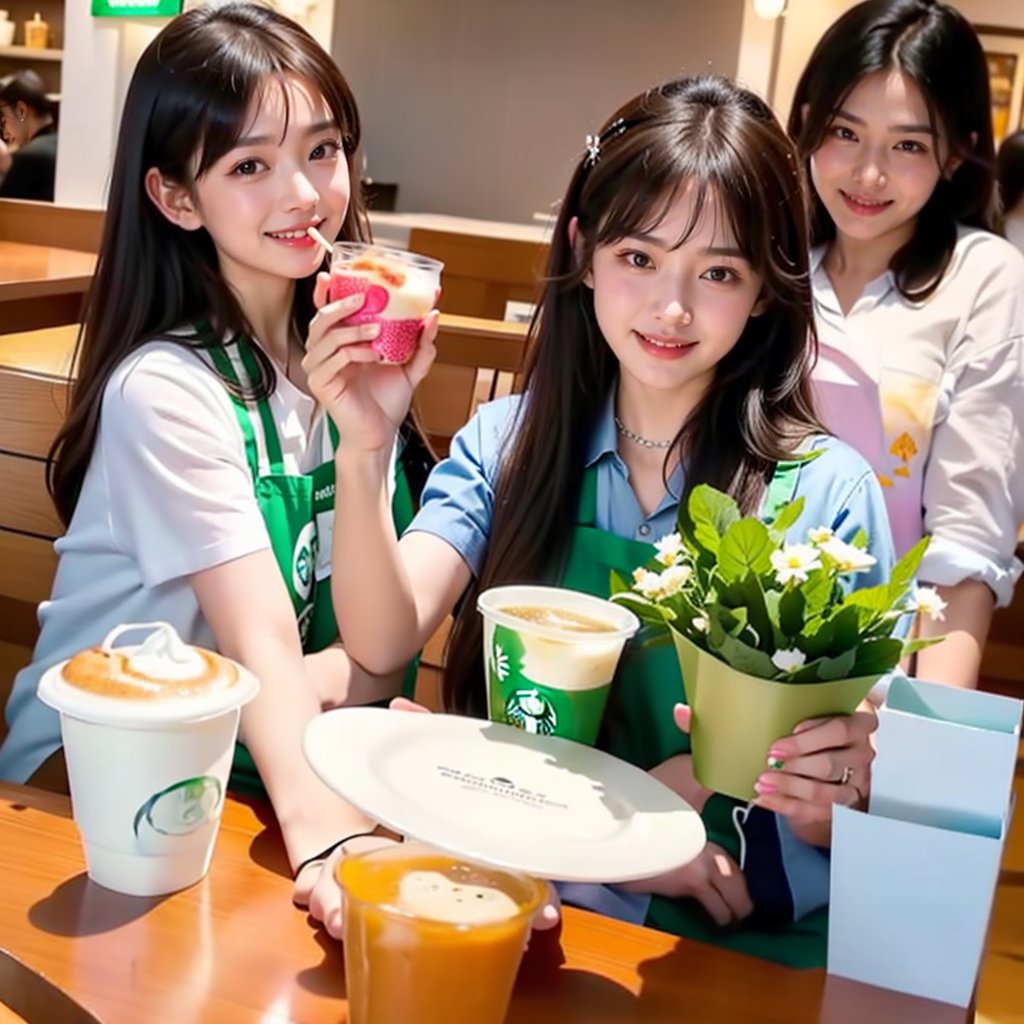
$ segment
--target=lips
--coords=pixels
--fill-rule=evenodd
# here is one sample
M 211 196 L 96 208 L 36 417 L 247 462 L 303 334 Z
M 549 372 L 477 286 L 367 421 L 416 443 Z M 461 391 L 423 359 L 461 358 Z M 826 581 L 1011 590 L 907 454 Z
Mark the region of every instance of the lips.
M 697 342 L 668 336 L 651 334 L 646 334 L 639 331 L 635 332 L 640 339 L 656 347 L 668 350 L 682 350 L 693 346 Z
M 657 359 L 668 360 L 681 359 L 696 348 L 698 342 L 663 335 L 647 334 L 634 330 L 634 335 L 637 339 L 643 351 L 651 357 Z
M 840 194 L 848 208 L 857 215 L 871 217 L 883 212 L 893 205 L 893 201 L 867 196 L 848 193 L 840 189 Z
M 324 218 L 319 218 L 306 221 L 296 225 L 278 230 L 265 232 L 268 237 L 286 241 L 291 241 L 303 239 L 309 239 L 307 232 L 310 227 L 317 228 L 324 222 Z

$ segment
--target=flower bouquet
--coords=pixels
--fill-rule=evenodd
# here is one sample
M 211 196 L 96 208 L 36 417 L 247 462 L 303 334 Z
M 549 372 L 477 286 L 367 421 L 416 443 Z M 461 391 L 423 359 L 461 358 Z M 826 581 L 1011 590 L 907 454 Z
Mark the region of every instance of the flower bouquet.
M 675 643 L 692 716 L 691 737 L 695 776 L 706 787 L 744 800 L 753 799 L 755 779 L 764 771 L 770 746 L 806 718 L 852 713 L 878 679 L 913 652 L 938 641 L 934 639 L 905 639 L 898 635 L 917 611 L 941 618 L 944 604 L 933 589 L 914 586 L 914 577 L 929 540 L 923 538 L 896 564 L 886 584 L 855 589 L 856 576 L 876 565 L 863 530 L 846 543 L 827 527 L 809 529 L 805 542 L 791 543 L 784 537 L 803 512 L 802 496 L 784 505 L 770 526 L 756 517 L 741 517 L 735 500 L 707 485 L 698 485 L 680 509 L 678 531 L 656 542 L 657 555 L 649 566 L 636 569 L 631 582 L 613 575 L 613 600 L 628 606 L 643 622 L 668 625 Z

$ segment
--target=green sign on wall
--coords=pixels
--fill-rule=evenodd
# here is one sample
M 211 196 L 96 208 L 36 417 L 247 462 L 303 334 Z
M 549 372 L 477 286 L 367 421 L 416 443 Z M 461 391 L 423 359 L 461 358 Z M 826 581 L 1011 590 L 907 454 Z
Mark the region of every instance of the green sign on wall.
M 92 15 L 106 17 L 174 16 L 182 12 L 182 0 L 92 0 Z

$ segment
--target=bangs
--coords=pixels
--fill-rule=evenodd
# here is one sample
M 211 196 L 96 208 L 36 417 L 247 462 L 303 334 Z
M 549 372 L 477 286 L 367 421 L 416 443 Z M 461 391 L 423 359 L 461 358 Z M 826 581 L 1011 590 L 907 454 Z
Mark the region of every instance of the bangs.
M 206 51 L 183 78 L 182 89 L 168 90 L 169 96 L 157 98 L 157 105 L 170 104 L 155 120 L 168 125 L 177 121 L 193 139 L 188 149 L 196 155 L 188 178 L 199 178 L 238 144 L 275 87 L 280 90 L 284 102 L 286 131 L 290 112 L 285 77 L 303 82 L 313 96 L 321 96 L 342 136 L 345 155 L 352 155 L 359 143 L 359 121 L 353 98 L 333 60 L 315 44 L 300 50 L 270 35 L 230 25 L 211 26 L 213 38 L 207 41 Z
M 627 237 L 653 232 L 665 219 L 676 200 L 688 190 L 693 189 L 690 216 L 681 233 L 670 245 L 671 250 L 683 246 L 710 216 L 715 236 L 722 227 L 732 235 L 729 241 L 739 249 L 754 269 L 761 271 L 758 247 L 754 241 L 757 222 L 764 219 L 764 204 L 769 200 L 753 174 L 747 170 L 736 151 L 728 146 L 700 147 L 685 139 L 670 146 L 649 146 L 639 160 L 624 152 L 621 156 L 623 167 L 617 172 L 610 169 L 606 181 L 616 186 L 605 196 L 583 196 L 585 206 L 590 198 L 604 212 L 597 222 L 593 237 L 595 246 L 613 244 Z

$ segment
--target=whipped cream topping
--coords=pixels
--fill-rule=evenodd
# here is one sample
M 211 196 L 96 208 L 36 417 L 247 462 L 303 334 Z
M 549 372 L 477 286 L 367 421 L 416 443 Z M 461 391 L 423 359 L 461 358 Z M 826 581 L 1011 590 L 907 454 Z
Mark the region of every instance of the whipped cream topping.
M 154 680 L 175 681 L 191 679 L 206 672 L 206 666 L 200 654 L 183 642 L 172 625 L 164 622 L 153 623 L 125 624 L 117 627 L 109 633 L 102 643 L 103 650 L 108 652 L 114 649 L 114 642 L 121 634 L 131 631 L 151 630 L 150 634 L 134 651 L 127 655 L 128 664 L 131 669 Z
M 492 886 L 471 884 L 451 879 L 439 871 L 416 870 L 408 873 L 400 881 L 396 909 L 415 916 L 460 925 L 496 923 L 514 918 L 519 911 L 518 905 L 506 892 Z

